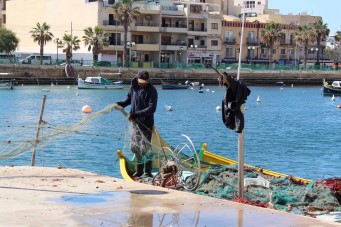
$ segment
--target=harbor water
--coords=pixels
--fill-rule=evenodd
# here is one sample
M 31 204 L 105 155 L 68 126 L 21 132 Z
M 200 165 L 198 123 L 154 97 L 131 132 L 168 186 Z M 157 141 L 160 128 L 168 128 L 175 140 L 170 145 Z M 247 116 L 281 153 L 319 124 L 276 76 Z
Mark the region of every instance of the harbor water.
M 46 99 L 43 118 L 43 125 L 37 150 L 35 165 L 40 166 L 73 168 L 121 178 L 115 150 L 122 149 L 127 123 L 121 112 L 115 110 L 106 114 L 102 114 L 87 122 L 75 131 L 72 126 L 116 101 L 120 101 L 126 97 L 129 85 L 125 85 L 123 90 L 78 90 L 76 86 L 54 85 L 56 86 L 18 86 L 13 90 L 0 90 L 1 103 L 0 114 L 0 165 L 31 165 L 31 159 L 43 98 L 46 94 Z M 246 102 L 244 114 L 245 119 L 244 142 L 245 163 L 279 172 L 314 180 L 341 175 L 341 109 L 335 108 L 341 101 L 341 96 L 332 101 L 330 96 L 323 96 L 319 86 L 309 87 L 289 86 L 282 87 L 275 86 L 250 86 L 251 93 Z M 199 86 L 195 86 L 193 90 L 163 90 L 157 85 L 159 97 L 155 124 L 162 137 L 173 146 L 186 142 L 182 134 L 189 136 L 198 150 L 206 142 L 208 151 L 233 159 L 238 160 L 238 133 L 226 128 L 222 121 L 221 112 L 217 111 L 225 92 L 225 87 L 213 86 L 204 86 L 204 93 L 198 93 Z M 81 111 L 84 105 L 91 105 L 92 113 L 88 114 Z M 13 156 L 2 155 L 13 149 L 20 153 Z M 165 105 L 172 107 L 173 111 L 167 111 Z M 20 144 L 25 141 L 29 141 L 30 146 Z

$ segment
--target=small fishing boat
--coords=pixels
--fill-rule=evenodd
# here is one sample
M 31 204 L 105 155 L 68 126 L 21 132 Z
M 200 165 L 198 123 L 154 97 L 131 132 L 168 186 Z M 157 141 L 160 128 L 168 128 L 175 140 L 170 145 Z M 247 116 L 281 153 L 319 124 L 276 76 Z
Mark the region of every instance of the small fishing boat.
M 0 82 L 0 90 L 12 90 L 13 88 L 15 79 L 6 79 L 2 78 L 2 80 Z M 0 73 L 0 74 L 2 77 L 11 75 L 13 73 Z
M 323 81 L 323 95 L 341 95 L 341 81 L 334 81 L 330 84 L 324 80 Z
M 88 77 L 87 76 L 85 80 L 81 79 L 78 75 L 78 89 L 122 89 L 123 87 L 123 81 L 119 81 L 113 82 L 101 76 Z
M 0 90 L 12 90 L 13 88 L 13 81 L 11 80 L 9 81 L 0 81 Z
M 174 84 L 162 81 L 161 80 L 162 89 L 165 90 L 172 90 L 187 89 L 191 86 L 190 85 L 178 84 Z

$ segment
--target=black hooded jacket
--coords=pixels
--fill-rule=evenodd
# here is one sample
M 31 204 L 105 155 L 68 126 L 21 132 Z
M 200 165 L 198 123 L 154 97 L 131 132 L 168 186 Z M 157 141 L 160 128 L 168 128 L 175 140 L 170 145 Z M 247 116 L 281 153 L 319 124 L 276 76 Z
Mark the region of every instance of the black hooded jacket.
M 142 130 L 147 128 L 152 130 L 154 123 L 154 114 L 156 110 L 157 105 L 158 94 L 156 88 L 151 84 L 149 82 L 146 88 L 141 88 L 138 84 L 137 80 L 137 76 L 135 76 L 131 83 L 131 86 L 128 92 L 126 99 L 116 103 L 119 105 L 123 107 L 123 108 L 131 104 L 131 109 L 130 113 L 132 117 L 136 120 L 136 122 Z
M 230 85 L 225 84 L 226 88 L 226 92 L 224 97 L 222 101 L 222 119 L 224 123 L 229 129 L 234 130 L 238 133 L 241 133 L 244 127 L 244 116 L 241 110 L 241 105 L 244 104 L 251 92 L 247 86 L 241 82 L 235 79 L 231 76 L 225 73 L 224 74 L 226 78 Z

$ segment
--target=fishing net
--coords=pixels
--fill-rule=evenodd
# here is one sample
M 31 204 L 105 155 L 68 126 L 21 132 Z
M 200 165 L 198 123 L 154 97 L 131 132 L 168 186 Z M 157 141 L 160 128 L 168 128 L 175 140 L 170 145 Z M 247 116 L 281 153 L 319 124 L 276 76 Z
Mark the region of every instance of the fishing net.
M 52 142 L 55 137 L 63 135 L 88 134 L 84 129 L 89 122 L 101 115 L 110 113 L 116 109 L 122 112 L 124 118 L 118 123 L 126 125 L 123 134 L 117 134 L 115 138 L 110 135 L 97 133 L 96 136 L 114 139 L 123 138 L 122 151 L 127 163 L 129 174 L 133 174 L 136 169 L 136 164 L 152 161 L 154 169 L 160 170 L 165 166 L 173 171 L 172 167 L 177 166 L 177 179 L 171 178 L 163 183 L 167 186 L 174 186 L 184 185 L 188 187 L 175 187 L 181 190 L 195 190 L 194 193 L 264 207 L 291 212 L 297 214 L 314 216 L 335 211 L 341 211 L 341 178 L 332 178 L 315 181 L 308 184 L 289 176 L 277 177 L 271 177 L 256 168 L 244 168 L 244 198 L 239 198 L 237 194 L 238 190 L 238 165 L 221 165 L 208 163 L 202 160 L 198 162 L 197 157 L 202 157 L 202 150 L 195 150 L 191 140 L 187 137 L 175 147 L 166 143 L 154 127 L 151 133 L 151 139 L 145 136 L 145 131 L 138 122 L 131 122 L 127 120 L 128 113 L 115 104 L 110 104 L 103 109 L 90 115 L 69 127 L 62 127 L 43 120 L 41 124 L 41 131 L 37 141 L 34 136 L 38 126 L 14 125 L 1 124 L 1 140 L 0 159 L 9 159 L 23 154 L 32 150 L 34 146 L 42 147 Z M 154 184 L 150 177 L 139 181 L 149 184 Z M 20 131 L 21 139 L 15 139 L 16 134 Z M 168 166 L 171 162 L 174 166 Z
M 341 211 L 341 205 L 335 193 L 341 189 L 336 189 L 341 182 L 341 178 L 329 179 L 330 185 L 325 184 L 324 181 L 313 182 L 309 184 L 305 184 L 296 180 L 292 177 L 271 177 L 253 169 L 247 168 L 244 173 L 244 198 L 238 198 L 238 168 L 236 165 L 224 166 L 215 165 L 203 173 L 199 187 L 195 192 L 198 194 L 245 203 L 257 206 L 271 208 L 291 212 L 297 214 L 314 216 L 334 211 Z

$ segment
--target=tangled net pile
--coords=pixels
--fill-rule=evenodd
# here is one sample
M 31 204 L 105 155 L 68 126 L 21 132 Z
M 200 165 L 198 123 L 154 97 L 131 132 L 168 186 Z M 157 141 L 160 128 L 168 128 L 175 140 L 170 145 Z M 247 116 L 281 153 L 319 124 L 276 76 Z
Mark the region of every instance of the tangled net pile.
M 333 178 L 311 182 L 310 185 L 297 180 L 293 177 L 284 177 L 278 178 L 270 177 L 258 171 L 251 168 L 245 168 L 244 181 L 245 185 L 244 198 L 238 198 L 237 194 L 238 190 L 238 168 L 236 165 L 226 166 L 215 165 L 203 173 L 200 186 L 195 193 L 218 198 L 231 200 L 257 206 L 271 208 L 279 210 L 291 212 L 297 214 L 314 216 L 328 213 L 334 211 L 341 211 L 341 178 Z

